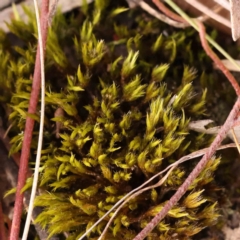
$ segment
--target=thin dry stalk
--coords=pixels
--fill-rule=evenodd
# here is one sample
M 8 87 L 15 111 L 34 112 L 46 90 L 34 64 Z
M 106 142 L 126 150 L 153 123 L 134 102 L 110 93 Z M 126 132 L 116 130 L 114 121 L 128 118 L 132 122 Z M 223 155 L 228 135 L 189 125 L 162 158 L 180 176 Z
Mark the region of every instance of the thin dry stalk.
M 156 1 L 153 1 L 163 13 L 167 14 L 165 15 L 160 13 L 154 9 L 144 1 L 137 2 L 134 0 L 133 1 L 137 4 L 144 10 L 156 18 L 174 27 L 179 28 L 185 28 L 190 26 L 190 25 L 186 20 L 184 23 L 184 19 L 180 17 L 181 18 L 178 18 L 179 16 L 169 10 L 165 5 L 160 2 Z M 198 20 L 202 22 L 203 22 L 209 19 L 210 17 L 204 14 L 196 18 Z M 221 6 L 217 6 L 212 10 L 216 13 L 220 11 L 222 9 Z M 181 19 L 181 22 L 178 21 L 178 19 Z M 169 18 L 172 17 L 173 19 Z M 175 19 L 176 21 L 172 20 Z
M 230 5 L 228 1 L 226 0 L 213 0 L 224 8 L 228 10 L 230 10 Z
M 161 2 L 158 0 L 152 0 L 153 2 L 159 9 L 160 10 L 166 14 L 166 16 L 167 16 L 177 21 L 179 21 L 183 24 L 184 22 L 186 26 L 190 26 L 189 21 L 188 23 L 185 19 L 173 12 L 169 9 Z M 206 14 L 207 13 L 203 11 L 204 15 L 202 15 L 196 18 L 193 18 L 202 22 L 203 22 L 207 20 L 213 16 Z M 215 6 L 213 10 L 210 11 L 214 13 L 215 14 L 216 14 L 223 8 L 220 6 Z
M 143 1 L 139 1 L 141 2 L 137 2 L 137 3 L 140 7 L 151 15 L 160 20 L 174 27 L 179 28 L 185 28 L 190 26 L 187 22 L 183 22 L 175 21 L 170 18 L 166 15 L 160 13 L 154 9 L 145 2 Z
M 229 28 L 231 28 L 231 22 L 227 19 L 218 14 L 217 14 L 209 8 L 207 7 L 203 4 L 195 0 L 185 0 L 186 2 L 203 13 L 209 16 L 215 20 L 216 21 L 228 27 Z
M 204 22 L 211 18 L 211 16 L 204 14 L 204 15 L 197 17 L 196 20 L 198 20 L 202 22 Z M 213 12 L 216 13 L 217 13 L 222 10 L 222 7 L 218 5 L 217 5 L 213 8 Z
M 20 161 L 20 165 L 18 179 L 18 183 L 17 187 L 15 203 L 14 208 L 14 212 L 12 225 L 10 233 L 10 240 L 18 240 L 19 238 L 20 226 L 21 218 L 23 207 L 23 194 L 21 191 L 25 184 L 28 170 L 28 162 L 30 154 L 30 147 L 32 139 L 32 135 L 34 124 L 34 120 L 27 115 L 26 121 L 23 141 Z M 33 79 L 32 90 L 29 104 L 28 113 L 35 114 L 39 98 L 40 87 L 41 83 L 41 79 L 40 56 L 40 50 L 39 46 L 38 46 L 35 64 L 34 75 Z M 41 27 L 43 43 L 44 49 L 46 45 L 48 23 L 47 19 L 49 8 L 49 0 L 43 0 L 41 8 Z
M 239 153 L 240 155 L 240 147 L 238 141 L 238 140 L 235 133 L 234 128 L 231 129 L 233 137 L 237 147 Z
M 33 0 L 34 2 L 36 20 L 37 24 L 38 34 L 38 42 L 40 53 L 40 57 L 41 79 L 41 106 L 40 121 L 39 136 L 38 143 L 36 160 L 35 165 L 34 175 L 32 187 L 27 216 L 25 224 L 24 229 L 22 240 L 26 240 L 28 236 L 29 229 L 31 222 L 32 214 L 34 206 L 34 201 L 36 193 L 38 181 L 39 172 L 39 168 L 40 164 L 42 147 L 43 137 L 44 122 L 45 104 L 45 75 L 44 68 L 45 70 L 44 63 L 44 56 L 43 41 L 40 22 L 39 11 L 38 7 L 37 0 Z
M 158 0 L 152 0 L 153 3 L 164 13 L 169 17 L 177 21 L 182 23 L 189 24 L 187 21 L 180 16 L 176 14 L 167 8 L 163 3 Z

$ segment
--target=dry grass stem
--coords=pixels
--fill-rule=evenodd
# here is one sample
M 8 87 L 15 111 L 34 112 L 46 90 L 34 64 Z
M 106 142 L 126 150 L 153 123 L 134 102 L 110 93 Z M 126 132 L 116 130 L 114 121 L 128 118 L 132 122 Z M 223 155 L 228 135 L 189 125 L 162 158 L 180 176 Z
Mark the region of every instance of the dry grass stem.
M 231 129 L 234 140 L 237 147 L 239 154 L 240 152 L 240 148 L 238 140 L 235 133 L 234 128 Z
M 150 6 L 145 2 L 143 1 L 139 1 L 141 2 L 136 2 L 142 9 L 161 21 L 166 23 L 174 27 L 179 28 L 185 28 L 190 26 L 190 24 L 186 22 L 185 23 L 183 22 L 175 21 L 172 19 L 167 16 L 169 15 L 162 14 Z M 196 19 L 202 22 L 204 22 L 210 18 L 208 15 L 203 15 L 196 18 Z M 163 4 L 158 2 L 159 9 L 163 11 L 162 12 L 167 9 Z M 217 12 L 221 10 L 221 8 L 220 6 L 216 6 L 213 11 L 216 13 Z M 168 12 L 170 12 L 173 14 L 175 14 L 170 11 L 168 8 Z M 163 6 L 164 6 L 164 8 L 160 8 Z
M 7 138 L 7 136 L 12 127 L 12 124 L 10 124 L 5 133 L 3 137 L 3 139 Z
M 30 148 L 32 139 L 32 135 L 35 121 L 29 116 L 27 116 L 26 120 L 23 140 L 22 145 L 18 178 L 18 182 L 17 187 L 14 208 L 14 212 L 12 225 L 10 233 L 10 240 L 18 240 L 19 238 L 20 226 L 23 207 L 23 196 L 22 189 L 24 186 L 26 181 L 28 170 L 28 164 L 30 153 Z M 33 86 L 31 92 L 28 110 L 28 113 L 35 114 L 37 106 L 39 99 L 39 94 L 41 86 L 41 79 L 40 56 L 40 49 L 38 45 L 35 63 L 33 80 L 32 85 Z M 49 7 L 49 0 L 43 0 L 41 6 L 41 26 L 43 46 L 45 46 L 47 38 L 47 30 L 48 28 L 47 19 Z
M 230 10 L 230 5 L 228 1 L 226 0 L 213 0 L 224 8 L 228 10 Z
M 195 8 L 212 18 L 216 21 L 217 21 L 222 24 L 230 28 L 231 28 L 231 22 L 227 19 L 216 13 L 207 7 L 203 4 L 199 2 L 196 0 L 185 0 L 186 2 Z

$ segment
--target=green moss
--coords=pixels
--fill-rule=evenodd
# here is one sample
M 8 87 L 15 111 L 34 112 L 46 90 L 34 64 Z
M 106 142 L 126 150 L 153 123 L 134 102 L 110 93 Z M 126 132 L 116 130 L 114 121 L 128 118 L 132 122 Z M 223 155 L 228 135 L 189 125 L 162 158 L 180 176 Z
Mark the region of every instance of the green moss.
M 49 31 L 46 56 L 46 114 L 39 186 L 41 192 L 34 204 L 43 207 L 43 211 L 38 217 L 36 221 L 49 230 L 49 235 L 67 233 L 70 240 L 79 237 L 118 201 L 131 190 L 138 186 L 176 160 L 189 153 L 209 145 L 211 137 L 188 131 L 188 121 L 203 118 L 206 112 L 205 103 L 208 91 L 191 82 L 199 80 L 193 67 L 199 66 L 199 60 L 195 57 L 203 52 L 194 52 L 192 44 L 194 32 L 190 30 L 176 32 L 170 29 L 166 35 L 166 26 L 137 10 L 126 11 L 124 4 L 119 4 L 118 10 L 114 4 L 109 5 L 104 1 L 96 0 L 95 5 L 85 6 L 83 11 L 77 12 L 77 17 L 66 17 L 58 12 Z M 13 79 L 3 86 L 13 92 L 12 96 L 3 95 L 5 100 L 11 98 L 11 109 L 10 120 L 13 126 L 12 131 L 13 136 L 11 153 L 17 152 L 21 149 L 24 127 L 31 90 L 31 76 L 33 71 L 36 48 L 36 25 L 33 14 L 24 8 L 31 20 L 27 24 L 15 19 L 9 26 L 13 33 L 22 40 L 24 46 L 13 49 L 3 48 L 0 55 L 3 59 L 0 66 L 3 76 L 0 81 Z M 208 191 L 213 185 L 213 174 L 219 163 L 219 159 L 212 159 L 181 200 L 168 214 L 149 236 L 148 239 L 187 239 L 215 223 L 218 217 L 217 196 L 213 191 Z M 163 186 L 144 193 L 133 199 L 122 208 L 107 234 L 106 239 L 132 239 L 156 214 L 181 184 L 195 165 L 191 163 L 184 163 L 172 172 Z M 37 144 L 39 117 L 38 111 L 33 117 L 36 121 L 32 144 L 31 158 L 33 162 Z M 109 219 L 105 219 L 89 236 L 88 239 L 97 239 Z M 5 63 L 9 58 L 10 66 Z

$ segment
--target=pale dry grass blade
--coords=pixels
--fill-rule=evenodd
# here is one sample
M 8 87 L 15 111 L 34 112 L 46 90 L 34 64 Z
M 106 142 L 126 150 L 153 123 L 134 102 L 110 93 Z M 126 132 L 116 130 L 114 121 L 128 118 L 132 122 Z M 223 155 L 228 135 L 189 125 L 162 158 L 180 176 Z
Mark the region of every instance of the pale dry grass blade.
M 231 11 L 230 10 L 230 3 L 226 0 L 213 0 L 227 10 Z
M 216 13 L 207 7 L 203 4 L 199 2 L 196 0 L 185 0 L 186 2 L 203 13 L 206 15 L 207 15 L 220 23 L 230 28 L 231 28 L 231 22 L 227 19 Z
M 237 67 L 231 63 L 233 62 L 231 62 L 227 59 L 223 59 L 221 60 L 222 62 L 229 71 L 240 72 L 240 69 L 239 68 L 235 68 Z M 240 66 L 240 60 L 236 60 L 235 58 L 235 62 L 237 62 Z M 217 68 L 216 64 L 214 64 L 214 67 Z
M 214 2 L 218 3 L 220 5 L 224 8 L 230 11 L 230 5 L 229 1 L 225 0 L 214 0 Z
M 240 152 L 240 148 L 238 140 L 236 135 L 235 132 L 234 128 L 231 129 L 234 141 L 237 147 L 239 154 Z

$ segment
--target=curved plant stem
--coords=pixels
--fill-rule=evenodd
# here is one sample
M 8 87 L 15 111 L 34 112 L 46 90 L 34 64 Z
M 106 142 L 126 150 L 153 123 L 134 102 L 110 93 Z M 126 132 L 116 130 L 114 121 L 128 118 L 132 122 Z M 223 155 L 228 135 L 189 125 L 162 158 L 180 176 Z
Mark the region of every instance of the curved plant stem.
M 173 20 L 172 18 L 169 18 L 167 14 L 163 14 L 158 11 L 157 11 L 149 5 L 144 1 L 142 1 L 134 0 L 134 2 L 140 6 L 144 11 L 146 11 L 153 16 L 163 22 L 167 23 L 169 25 L 173 26 L 177 28 L 185 28 L 190 26 L 190 24 L 186 22 L 185 23 Z M 162 12 L 164 12 L 163 10 Z
M 238 97 L 239 95 L 240 97 L 240 88 L 238 84 L 238 83 L 234 77 L 218 57 L 212 50 L 209 46 L 205 37 L 206 36 L 205 29 L 204 25 L 200 22 L 198 22 L 199 29 L 199 33 L 202 45 L 205 51 L 209 57 L 213 60 L 216 65 L 223 73 L 232 85 Z
M 28 236 L 29 228 L 31 223 L 31 219 L 34 205 L 34 199 L 36 194 L 38 179 L 39 173 L 39 169 L 41 157 L 42 144 L 43 140 L 44 119 L 45 105 L 45 87 L 44 56 L 43 42 L 42 35 L 40 21 L 39 12 L 38 7 L 37 0 L 33 0 L 34 2 L 35 13 L 37 25 L 38 33 L 38 42 L 40 54 L 40 58 L 41 78 L 41 114 L 40 121 L 39 136 L 38 143 L 36 160 L 35 165 L 34 176 L 29 205 L 28 211 L 23 233 L 22 240 L 26 240 Z
M 23 141 L 20 162 L 20 166 L 19 171 L 17 188 L 14 208 L 14 212 L 12 225 L 10 233 L 10 240 L 18 240 L 19 236 L 21 217 L 22 212 L 23 208 L 23 194 L 21 191 L 25 183 L 28 170 L 28 163 L 30 152 L 30 147 L 32 139 L 32 135 L 34 124 L 34 120 L 27 115 L 26 121 Z M 35 64 L 34 74 L 32 88 L 29 104 L 28 113 L 35 114 L 39 98 L 39 94 L 41 81 L 40 76 L 41 78 L 40 57 L 40 50 L 39 46 L 38 46 Z M 49 0 L 43 0 L 41 5 L 41 26 L 43 45 L 45 49 L 46 44 L 48 23 Z
M 187 24 L 186 23 L 190 24 L 185 20 L 185 19 L 178 15 L 173 12 L 166 7 L 163 3 L 158 0 L 152 0 L 153 3 L 164 13 L 169 17 L 175 20 L 176 21 L 183 23 Z

